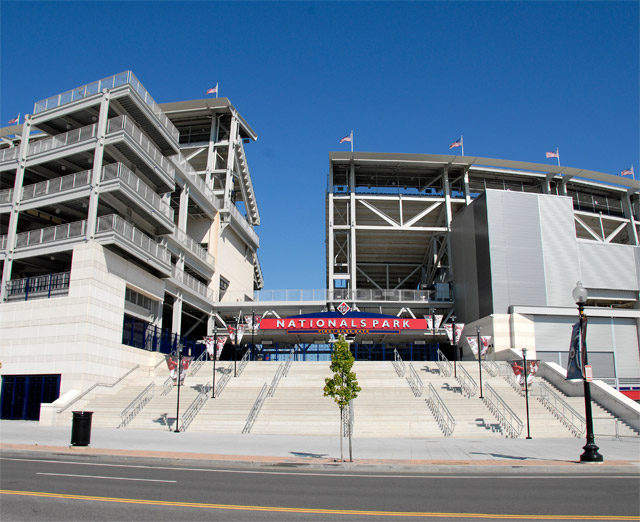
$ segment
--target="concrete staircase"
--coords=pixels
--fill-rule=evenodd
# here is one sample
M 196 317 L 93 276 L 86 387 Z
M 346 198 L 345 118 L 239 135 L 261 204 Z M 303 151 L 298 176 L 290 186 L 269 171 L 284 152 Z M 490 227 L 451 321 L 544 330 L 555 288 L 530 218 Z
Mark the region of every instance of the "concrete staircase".
M 391 362 L 356 361 L 354 368 L 362 390 L 354 402 L 354 437 L 401 437 L 438 438 L 444 437 L 425 401 L 428 383 L 432 385 L 455 419 L 453 438 L 499 437 L 505 436 L 495 417 L 479 397 L 479 392 L 469 398 L 463 395 L 459 382 L 452 377 L 443 377 L 436 362 L 411 362 L 424 384 L 422 395 L 416 398 L 405 377 L 398 377 Z M 252 434 L 322 435 L 337 436 L 340 428 L 339 408 L 332 399 L 323 395 L 324 379 L 331 375 L 328 362 L 293 362 L 287 376 L 282 377 L 273 397 L 266 398 L 251 430 Z M 209 397 L 187 430 L 218 433 L 242 433 L 252 408 L 263 386 L 270 385 L 281 363 L 271 361 L 249 362 L 239 377 L 234 378 L 232 373 L 221 393 L 223 377 L 234 369 L 232 363 L 225 361 L 216 363 L 216 399 Z M 120 423 L 120 413 L 151 381 L 156 383 L 154 397 L 129 424 L 125 429 L 175 429 L 177 390 L 175 385 L 167 395 L 162 396 L 162 386 L 167 376 L 159 372 L 157 377 L 136 375 L 113 393 L 100 395 L 86 402 L 85 410 L 94 411 L 93 426 L 117 427 Z M 573 437 L 572 433 L 536 398 L 536 381 L 528 398 L 531 437 Z M 526 437 L 526 400 L 515 391 L 504 377 L 492 377 L 483 370 L 483 386 L 489 383 L 525 425 L 520 437 Z M 212 382 L 213 362 L 206 362 L 194 376 L 189 375 L 180 390 L 180 419 L 204 386 Z M 595 433 L 614 435 L 615 418 L 593 403 Z M 478 365 L 474 362 L 458 362 L 474 379 L 478 382 Z M 563 397 L 581 414 L 584 410 L 583 397 Z M 618 427 L 620 435 L 639 436 L 636 432 L 621 422 Z

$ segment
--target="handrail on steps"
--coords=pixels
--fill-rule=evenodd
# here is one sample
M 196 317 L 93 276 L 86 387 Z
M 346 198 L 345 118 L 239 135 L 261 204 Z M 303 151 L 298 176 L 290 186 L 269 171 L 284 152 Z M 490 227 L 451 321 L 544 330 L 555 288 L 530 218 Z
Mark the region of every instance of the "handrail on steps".
M 581 437 L 585 434 L 586 422 L 584 418 L 558 394 L 549 386 L 542 381 L 539 385 L 540 393 L 537 398 L 555 417 L 577 437 Z
M 404 362 L 396 348 L 395 350 L 394 348 L 394 359 L 392 362 L 393 365 L 395 370 L 399 377 L 403 377 L 405 375 L 406 367 Z
M 477 383 L 463 366 L 461 363 L 458 367 L 456 378 L 460 385 L 463 393 L 469 397 L 475 396 L 477 389 Z
M 155 383 L 151 382 L 136 398 L 132 400 L 128 406 L 124 408 L 120 415 L 121 417 L 121 422 L 118 428 L 124 428 L 131 422 L 153 397 L 154 393 Z
M 451 436 L 454 431 L 456 422 L 455 419 L 431 383 L 428 384 L 427 396 L 424 400 L 431 411 L 437 423 L 445 436 Z
M 487 383 L 483 393 L 483 400 L 489 409 L 497 419 L 503 430 L 508 437 L 517 438 L 523 430 L 523 423 L 513 411 L 496 392 L 491 385 Z
M 242 432 L 243 434 L 250 433 L 252 427 L 265 400 L 269 390 L 269 385 L 265 382 L 247 418 L 247 420 Z
M 453 366 L 449 360 L 445 356 L 439 348 L 438 350 L 438 359 L 436 362 L 439 368 L 441 373 L 446 377 L 450 377 L 453 373 Z
M 115 386 L 128 376 L 134 371 L 141 366 L 138 364 L 129 370 L 122 376 L 112 383 L 96 383 L 83 392 L 66 405 L 63 407 L 57 410 L 57 413 L 61 413 L 81 399 L 89 393 L 94 389 L 99 386 L 111 388 Z
M 210 394 L 211 389 L 211 385 L 212 384 L 208 383 L 201 388 L 197 396 L 185 412 L 182 417 L 182 423 L 180 429 L 182 432 L 186 431 L 188 427 L 208 399 Z

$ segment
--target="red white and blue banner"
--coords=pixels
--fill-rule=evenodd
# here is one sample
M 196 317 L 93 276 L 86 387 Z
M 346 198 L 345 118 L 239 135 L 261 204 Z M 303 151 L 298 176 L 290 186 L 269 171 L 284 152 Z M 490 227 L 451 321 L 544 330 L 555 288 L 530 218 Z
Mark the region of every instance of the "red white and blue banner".
M 345 313 L 337 312 L 330 312 L 298 315 L 286 318 L 262 318 L 260 325 L 260 330 L 281 330 L 291 334 L 364 334 L 375 333 L 398 334 L 405 331 L 427 330 L 426 319 L 400 318 L 388 315 L 349 311 Z

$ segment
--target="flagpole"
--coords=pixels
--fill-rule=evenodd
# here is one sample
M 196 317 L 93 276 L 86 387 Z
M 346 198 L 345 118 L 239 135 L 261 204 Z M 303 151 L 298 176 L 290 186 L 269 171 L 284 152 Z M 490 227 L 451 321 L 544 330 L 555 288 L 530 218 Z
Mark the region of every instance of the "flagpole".
M 218 98 L 219 84 L 217 81 L 216 86 L 216 98 Z
M 351 150 L 352 154 L 354 150 L 353 139 L 353 130 L 351 130 L 351 135 L 350 133 L 351 141 L 350 139 L 351 146 Z
M 464 150 L 463 135 L 461 135 L 461 140 L 462 156 L 464 156 Z

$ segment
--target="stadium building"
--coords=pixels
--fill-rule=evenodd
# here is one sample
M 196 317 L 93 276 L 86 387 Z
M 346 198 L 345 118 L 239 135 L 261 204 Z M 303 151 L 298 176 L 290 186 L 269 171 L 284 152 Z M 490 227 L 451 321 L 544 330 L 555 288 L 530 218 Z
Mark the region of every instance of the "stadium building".
M 98 384 L 115 385 L 133 375 L 152 375 L 177 348 L 197 359 L 204 351 L 203 337 L 222 334 L 239 323 L 262 324 L 246 332 L 240 343 L 230 334 L 221 359 L 280 360 L 292 353 L 297 361 L 327 360 L 335 336 L 345 333 L 358 360 L 391 361 L 473 360 L 467 336 L 491 336 L 490 360 L 512 360 L 515 351 L 526 347 L 533 358 L 566 366 L 571 325 L 578 321 L 572 291 L 578 280 L 588 289 L 589 355 L 595 376 L 633 396 L 640 383 L 640 247 L 638 241 L 640 214 L 640 181 L 582 169 L 467 156 L 330 152 L 326 211 L 327 289 L 265 291 L 257 254 L 260 217 L 243 146 L 258 137 L 226 97 L 157 105 L 130 70 L 35 103 L 33 113 L 21 124 L 2 129 L 0 155 L 0 259 L 2 274 L 0 313 L 0 356 L 2 379 L 2 418 L 38 419 L 41 407 L 66 394 L 84 392 Z M 445 331 L 452 325 L 464 326 L 456 351 Z

